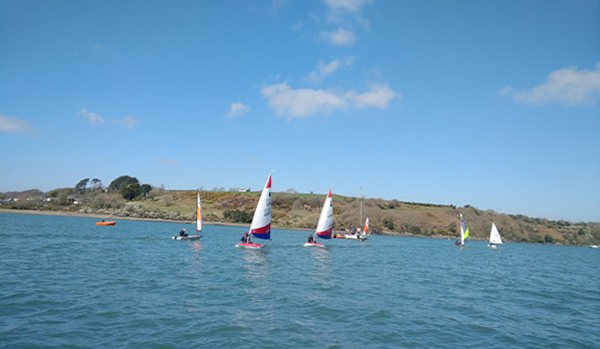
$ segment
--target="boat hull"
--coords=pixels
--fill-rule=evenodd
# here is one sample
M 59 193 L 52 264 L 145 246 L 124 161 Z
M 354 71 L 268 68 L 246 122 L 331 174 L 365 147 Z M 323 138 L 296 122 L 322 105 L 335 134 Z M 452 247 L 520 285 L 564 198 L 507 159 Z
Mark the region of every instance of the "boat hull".
M 325 245 L 318 243 L 314 243 L 314 242 L 312 243 L 308 242 L 304 244 L 304 247 L 315 247 L 324 248 L 325 246 Z
M 265 246 L 259 243 L 240 243 L 235 246 L 239 248 L 255 249 L 259 249 Z
M 98 226 L 113 226 L 117 223 L 114 221 L 102 221 L 100 222 L 96 222 L 95 225 Z
M 173 236 L 172 239 L 177 240 L 198 240 L 202 238 L 202 235 L 195 235 L 193 236 Z

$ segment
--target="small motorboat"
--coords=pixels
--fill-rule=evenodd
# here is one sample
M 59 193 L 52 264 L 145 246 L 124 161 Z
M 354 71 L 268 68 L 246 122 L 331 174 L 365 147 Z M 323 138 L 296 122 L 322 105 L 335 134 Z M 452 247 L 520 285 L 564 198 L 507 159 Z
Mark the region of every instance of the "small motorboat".
M 94 223 L 98 226 L 113 226 L 117 223 L 114 221 L 107 221 L 104 220 Z

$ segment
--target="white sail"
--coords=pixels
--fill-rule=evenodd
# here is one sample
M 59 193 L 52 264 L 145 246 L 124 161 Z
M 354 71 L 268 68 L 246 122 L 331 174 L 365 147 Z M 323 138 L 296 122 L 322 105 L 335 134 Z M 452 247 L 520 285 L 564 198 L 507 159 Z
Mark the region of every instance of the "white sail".
M 270 239 L 271 213 L 271 174 L 270 174 L 261 195 L 254 214 L 250 228 L 250 233 L 254 235 L 255 237 L 263 239 Z
M 330 190 L 326 199 L 324 203 L 318 223 L 316 230 L 316 235 L 321 238 L 327 239 L 331 238 L 333 222 L 333 204 L 332 199 L 331 190 Z
M 492 227 L 491 229 L 489 243 L 492 244 L 502 244 L 502 241 L 499 232 L 496 227 L 494 223 L 492 223 Z
M 462 214 L 460 214 L 460 234 L 461 232 L 460 239 L 460 244 L 461 246 L 465 244 L 464 243 L 465 239 L 470 237 L 469 228 Z
M 201 232 L 202 228 L 202 221 L 201 202 L 200 194 L 198 191 L 197 196 L 197 211 L 196 230 L 197 232 Z

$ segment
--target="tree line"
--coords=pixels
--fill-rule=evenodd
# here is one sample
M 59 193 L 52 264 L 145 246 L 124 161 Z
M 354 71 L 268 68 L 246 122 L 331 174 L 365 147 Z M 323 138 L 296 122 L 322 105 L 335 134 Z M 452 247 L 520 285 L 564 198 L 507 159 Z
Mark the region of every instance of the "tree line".
M 100 179 L 96 178 L 90 180 L 90 178 L 85 178 L 81 180 L 75 185 L 75 189 L 81 194 L 91 190 L 91 191 L 102 190 L 113 193 L 118 193 L 126 200 L 130 201 L 143 198 L 152 190 L 152 186 L 149 184 L 140 184 L 140 182 L 137 178 L 126 175 L 122 175 L 111 182 L 107 188 L 104 188 Z

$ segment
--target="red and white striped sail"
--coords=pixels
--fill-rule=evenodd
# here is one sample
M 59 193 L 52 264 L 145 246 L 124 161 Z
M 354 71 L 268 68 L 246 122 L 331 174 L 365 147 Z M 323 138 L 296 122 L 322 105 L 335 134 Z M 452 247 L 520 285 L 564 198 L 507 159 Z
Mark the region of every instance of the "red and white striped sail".
M 261 195 L 254 214 L 251 225 L 250 229 L 250 233 L 256 237 L 262 239 L 270 239 L 271 215 L 271 174 L 270 174 Z
M 316 231 L 317 236 L 323 239 L 330 239 L 332 234 L 333 220 L 333 206 L 331 189 L 328 194 L 322 209 L 318 223 Z
M 201 232 L 202 228 L 202 218 L 201 201 L 200 194 L 198 191 L 197 196 L 197 211 L 196 230 L 197 232 Z
M 367 235 L 366 236 L 370 235 L 369 226 L 369 219 L 367 216 L 366 220 L 363 230 L 363 235 Z

